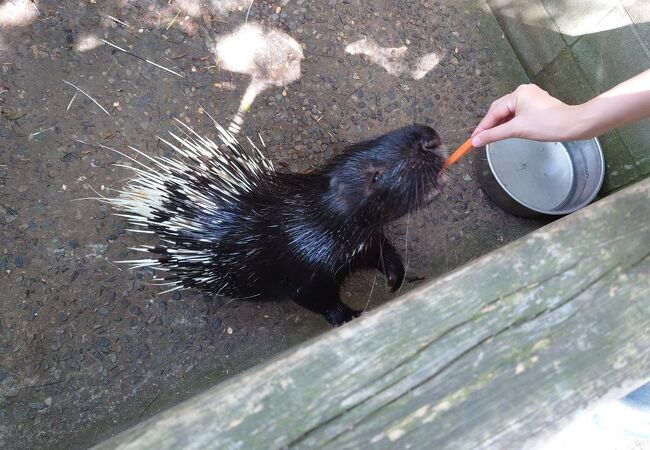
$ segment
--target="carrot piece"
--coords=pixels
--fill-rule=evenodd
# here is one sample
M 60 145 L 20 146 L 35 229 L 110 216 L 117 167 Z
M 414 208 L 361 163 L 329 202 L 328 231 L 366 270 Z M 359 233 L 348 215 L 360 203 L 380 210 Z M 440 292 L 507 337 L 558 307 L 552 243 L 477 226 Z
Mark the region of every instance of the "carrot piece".
M 468 153 L 473 147 L 472 144 L 472 138 L 470 137 L 467 141 L 462 144 L 455 152 L 450 155 L 448 159 L 444 162 L 443 168 L 446 168 L 455 163 Z

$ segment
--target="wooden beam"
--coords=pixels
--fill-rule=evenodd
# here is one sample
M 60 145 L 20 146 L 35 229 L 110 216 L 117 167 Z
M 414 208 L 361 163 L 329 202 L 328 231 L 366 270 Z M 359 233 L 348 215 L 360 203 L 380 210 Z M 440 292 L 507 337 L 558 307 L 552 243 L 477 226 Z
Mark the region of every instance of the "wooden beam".
M 308 447 L 340 449 L 375 448 L 498 449 L 523 448 L 566 422 L 572 415 L 623 386 L 632 389 L 650 376 L 650 178 L 559 220 L 456 271 L 412 291 L 360 319 L 286 352 L 271 362 L 217 386 L 99 445 L 97 448 L 204 448 L 233 449 Z

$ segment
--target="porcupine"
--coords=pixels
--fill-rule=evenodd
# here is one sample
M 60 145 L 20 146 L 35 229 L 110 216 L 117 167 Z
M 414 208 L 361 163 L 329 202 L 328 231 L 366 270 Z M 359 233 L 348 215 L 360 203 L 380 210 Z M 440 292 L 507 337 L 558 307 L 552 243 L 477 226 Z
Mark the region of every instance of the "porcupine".
M 251 148 L 248 153 L 230 133 L 214 122 L 222 142 L 219 146 L 178 120 L 181 136 L 171 132 L 171 142 L 163 139 L 180 157 L 146 157 L 146 164 L 133 159 L 135 176 L 116 198 L 103 198 L 138 231 L 156 235 L 160 240 L 157 245 L 142 245 L 131 250 L 148 253 L 151 257 L 127 261 L 135 268 L 149 267 L 163 274 L 157 281 L 171 287 L 168 291 L 191 288 L 240 299 L 261 297 L 290 298 L 298 304 L 321 315 L 335 327 L 361 314 L 342 302 L 339 295 L 340 286 L 350 272 L 363 267 L 379 269 L 386 277 L 391 291 L 397 290 L 403 282 L 404 269 L 400 254 L 384 235 L 384 225 L 428 203 L 439 193 L 445 156 L 439 135 L 429 126 L 413 125 L 398 129 L 373 139 L 350 145 L 321 168 L 308 173 L 280 173 L 249 138 Z

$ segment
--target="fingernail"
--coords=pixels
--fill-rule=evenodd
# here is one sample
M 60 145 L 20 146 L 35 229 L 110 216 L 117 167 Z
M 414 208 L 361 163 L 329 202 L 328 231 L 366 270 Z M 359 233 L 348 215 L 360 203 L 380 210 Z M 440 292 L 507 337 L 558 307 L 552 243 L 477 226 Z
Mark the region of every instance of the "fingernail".
M 481 141 L 478 137 L 474 137 L 473 139 L 472 137 L 472 146 L 476 148 L 481 146 Z

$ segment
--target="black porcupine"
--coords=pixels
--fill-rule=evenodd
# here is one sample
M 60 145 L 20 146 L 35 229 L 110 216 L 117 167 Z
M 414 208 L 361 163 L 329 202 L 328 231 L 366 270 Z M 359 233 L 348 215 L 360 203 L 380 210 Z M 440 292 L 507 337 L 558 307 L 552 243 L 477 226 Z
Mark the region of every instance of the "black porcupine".
M 158 245 L 145 245 L 132 249 L 149 254 L 145 259 L 126 261 L 134 267 L 150 267 L 162 274 L 158 281 L 170 286 L 170 290 L 192 288 L 241 299 L 263 296 L 291 298 L 300 305 L 322 315 L 335 327 L 359 315 L 339 299 L 340 286 L 351 271 L 363 267 L 377 268 L 387 277 L 390 288 L 395 291 L 404 279 L 404 268 L 398 252 L 384 236 L 383 229 L 388 222 L 430 202 L 439 191 L 445 155 L 438 135 L 432 128 L 422 125 L 407 126 L 371 140 L 350 145 L 323 167 L 310 173 L 283 173 L 275 171 L 272 164 L 249 139 L 252 151 L 246 152 L 233 136 L 215 122 L 222 143 L 218 145 L 178 121 L 182 134 L 171 133 L 171 142 L 164 140 L 180 157 L 146 157 L 146 164 L 133 159 L 135 176 L 117 198 L 103 198 L 139 232 L 154 234 L 160 239 Z

